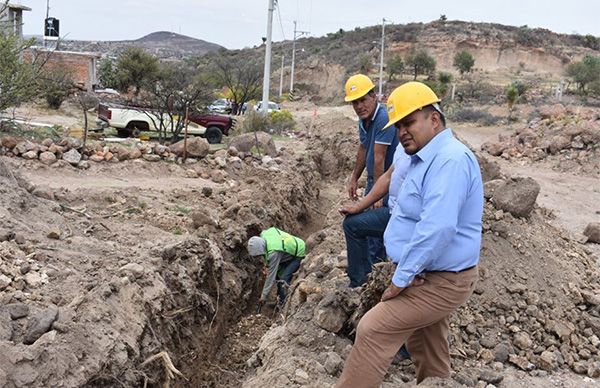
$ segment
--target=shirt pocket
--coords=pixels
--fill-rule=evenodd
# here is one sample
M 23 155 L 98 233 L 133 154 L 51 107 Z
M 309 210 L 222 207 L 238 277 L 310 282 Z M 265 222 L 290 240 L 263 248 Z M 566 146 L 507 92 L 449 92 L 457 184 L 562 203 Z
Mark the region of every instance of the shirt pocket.
M 401 192 L 399 197 L 397 200 L 397 204 L 405 217 L 412 219 L 417 221 L 420 220 L 420 216 L 422 208 L 422 198 L 417 184 L 413 181 L 409 179 L 404 182 L 401 188 Z

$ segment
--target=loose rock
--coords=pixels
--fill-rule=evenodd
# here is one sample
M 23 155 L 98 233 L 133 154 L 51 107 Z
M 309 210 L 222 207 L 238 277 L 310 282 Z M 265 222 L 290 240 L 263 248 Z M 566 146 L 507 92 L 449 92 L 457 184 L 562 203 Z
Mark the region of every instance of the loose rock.
M 58 307 L 55 305 L 50 305 L 47 309 L 38 314 L 28 327 L 27 332 L 24 338 L 23 343 L 28 345 L 32 344 L 45 333 L 50 329 L 54 321 L 57 319 L 59 311 Z

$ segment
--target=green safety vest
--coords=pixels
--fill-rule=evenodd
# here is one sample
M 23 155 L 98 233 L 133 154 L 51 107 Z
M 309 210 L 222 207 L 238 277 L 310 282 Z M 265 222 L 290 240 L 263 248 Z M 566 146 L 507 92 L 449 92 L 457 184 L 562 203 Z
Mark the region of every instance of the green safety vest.
M 276 251 L 284 252 L 299 258 L 304 258 L 305 254 L 305 242 L 301 239 L 278 229 L 274 227 L 272 227 L 260 233 L 260 237 L 264 239 L 266 243 L 266 252 L 265 261 L 267 261 L 270 254 Z

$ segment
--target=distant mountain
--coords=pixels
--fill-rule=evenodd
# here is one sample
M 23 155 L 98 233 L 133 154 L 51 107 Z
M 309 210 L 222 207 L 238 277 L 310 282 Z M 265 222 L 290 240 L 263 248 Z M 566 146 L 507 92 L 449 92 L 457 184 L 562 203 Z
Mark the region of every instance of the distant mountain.
M 140 47 L 162 59 L 180 59 L 192 56 L 198 56 L 223 49 L 224 47 L 214 43 L 171 32 L 163 31 L 159 31 L 147 35 L 141 38 L 134 40 L 112 41 L 96 41 L 64 40 L 60 42 L 60 50 L 76 51 L 81 52 L 95 52 L 111 56 L 116 56 L 127 47 L 132 46 Z

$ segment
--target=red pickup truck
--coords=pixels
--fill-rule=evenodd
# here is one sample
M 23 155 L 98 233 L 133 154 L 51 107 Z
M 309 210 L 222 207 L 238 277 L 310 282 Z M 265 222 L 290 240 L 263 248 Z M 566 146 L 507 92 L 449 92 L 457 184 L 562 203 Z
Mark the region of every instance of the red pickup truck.
M 109 126 L 117 129 L 117 133 L 121 137 L 139 136 L 141 131 L 156 131 L 155 122 L 158 122 L 158 118 L 153 116 L 148 111 L 138 107 L 100 103 L 98 107 L 98 119 L 97 123 L 103 128 Z M 205 137 L 209 143 L 213 144 L 220 143 L 223 135 L 228 135 L 229 131 L 234 125 L 235 121 L 232 117 L 213 114 L 201 114 L 197 112 L 190 112 L 188 116 L 190 123 L 188 129 L 188 133 L 192 135 L 199 135 Z

